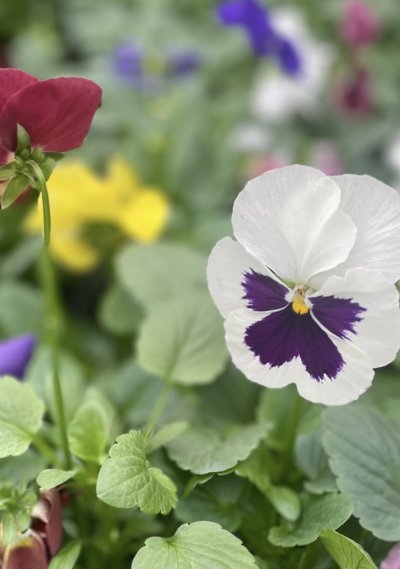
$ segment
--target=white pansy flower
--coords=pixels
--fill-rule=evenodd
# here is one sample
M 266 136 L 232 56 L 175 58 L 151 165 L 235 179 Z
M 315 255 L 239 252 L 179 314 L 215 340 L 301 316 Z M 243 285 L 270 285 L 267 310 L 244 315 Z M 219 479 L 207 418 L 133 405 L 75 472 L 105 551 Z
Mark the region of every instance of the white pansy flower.
M 400 314 L 398 293 L 394 283 L 400 278 L 400 198 L 394 190 L 370 176 L 345 175 L 329 177 L 310 167 L 296 165 L 270 171 L 249 182 L 235 201 L 232 218 L 235 240 L 225 238 L 218 242 L 211 254 L 208 267 L 208 280 L 210 292 L 225 321 L 226 341 L 235 365 L 251 380 L 265 386 L 276 388 L 295 383 L 300 394 L 313 402 L 339 406 L 356 399 L 371 385 L 375 368 L 386 365 L 393 360 L 400 346 Z
M 297 113 L 304 114 L 311 114 L 317 110 L 320 96 L 328 78 L 332 62 L 332 51 L 331 47 L 317 41 L 310 35 L 301 13 L 296 10 L 284 7 L 273 12 L 271 16 L 274 26 L 281 34 L 293 41 L 299 54 L 300 68 L 299 72 L 292 76 L 284 74 L 277 69 L 272 69 L 257 78 L 251 97 L 250 104 L 253 113 L 257 116 L 269 120 L 285 120 Z

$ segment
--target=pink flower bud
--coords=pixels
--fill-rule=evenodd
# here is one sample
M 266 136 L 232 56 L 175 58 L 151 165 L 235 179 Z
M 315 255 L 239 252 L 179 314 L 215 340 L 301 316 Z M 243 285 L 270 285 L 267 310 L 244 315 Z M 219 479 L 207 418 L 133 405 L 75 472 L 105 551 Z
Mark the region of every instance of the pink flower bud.
M 374 42 L 378 37 L 380 29 L 380 25 L 377 16 L 372 7 L 362 0 L 349 0 L 346 5 L 344 16 L 339 26 L 339 34 L 346 43 L 354 47 Z

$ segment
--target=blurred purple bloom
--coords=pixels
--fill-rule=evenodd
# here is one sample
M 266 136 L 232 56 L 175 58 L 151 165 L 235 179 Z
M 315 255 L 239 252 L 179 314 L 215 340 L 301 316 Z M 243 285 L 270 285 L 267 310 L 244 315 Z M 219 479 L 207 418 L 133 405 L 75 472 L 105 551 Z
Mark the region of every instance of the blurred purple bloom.
M 283 70 L 290 75 L 294 75 L 298 73 L 300 69 L 300 58 L 297 50 L 293 43 L 288 39 L 280 35 L 274 27 L 267 9 L 256 0 L 227 0 L 219 5 L 217 9 L 217 14 L 221 23 L 227 26 L 242 26 L 246 32 L 255 55 L 260 56 L 267 56 L 276 58 Z
M 17 378 L 22 379 L 24 375 L 25 369 L 31 357 L 36 344 L 36 338 L 31 334 L 25 334 L 0 342 L 0 375 L 11 375 Z
M 122 44 L 116 48 L 113 54 L 113 69 L 116 75 L 122 79 L 134 85 L 138 85 L 140 82 L 143 74 L 142 63 L 142 52 L 139 47 L 131 43 L 127 44 Z
M 188 50 L 171 50 L 162 56 L 160 69 L 163 73 L 151 72 L 146 66 L 146 54 L 144 54 L 142 49 L 133 43 L 129 43 L 121 45 L 115 49 L 112 56 L 113 68 L 114 73 L 121 79 L 135 87 L 147 91 L 153 91 L 157 92 L 161 87 L 161 82 L 163 74 L 171 78 L 185 76 L 197 70 L 201 63 L 199 55 L 196 52 Z
M 397 544 L 390 550 L 387 556 L 380 566 L 380 569 L 400 569 L 400 544 Z
M 171 51 L 167 57 L 167 61 L 168 71 L 170 75 L 175 76 L 183 76 L 191 73 L 195 71 L 200 67 L 201 61 L 200 57 L 196 52 L 186 51 Z

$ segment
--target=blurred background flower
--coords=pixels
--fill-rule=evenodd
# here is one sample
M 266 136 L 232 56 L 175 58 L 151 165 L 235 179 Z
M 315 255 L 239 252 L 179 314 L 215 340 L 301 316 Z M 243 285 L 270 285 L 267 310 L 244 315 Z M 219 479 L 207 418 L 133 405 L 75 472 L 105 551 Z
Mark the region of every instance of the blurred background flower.
M 52 234 L 51 249 L 54 256 L 63 266 L 74 271 L 88 271 L 98 264 L 102 255 L 101 248 L 106 249 L 125 237 L 141 242 L 150 242 L 157 239 L 166 225 L 170 208 L 168 200 L 162 192 L 156 188 L 141 184 L 133 168 L 123 160 L 115 157 L 108 162 L 105 175 L 100 177 L 82 162 L 65 162 L 56 169 L 48 184 L 52 214 Z M 43 227 L 42 214 L 42 203 L 40 198 L 37 206 L 28 216 L 24 225 L 25 229 L 28 233 L 40 233 Z M 107 231 L 107 223 L 111 226 Z

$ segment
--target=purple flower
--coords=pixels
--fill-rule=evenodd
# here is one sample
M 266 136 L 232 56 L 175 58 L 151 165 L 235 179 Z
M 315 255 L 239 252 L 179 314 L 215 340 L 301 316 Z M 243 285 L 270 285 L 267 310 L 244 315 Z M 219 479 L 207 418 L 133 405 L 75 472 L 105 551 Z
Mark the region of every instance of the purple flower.
M 181 77 L 189 74 L 197 70 L 200 65 L 200 58 L 197 52 L 183 49 L 166 50 L 166 54 L 161 57 L 156 71 L 151 71 L 146 61 L 148 54 L 144 53 L 143 49 L 132 43 L 126 43 L 117 47 L 112 56 L 112 64 L 114 73 L 125 82 L 136 88 L 146 91 L 155 92 L 159 91 L 161 88 L 163 76 L 167 76 L 171 78 Z
M 117 47 L 114 52 L 112 58 L 113 72 L 119 77 L 125 81 L 135 86 L 140 84 L 143 75 L 142 60 L 143 59 L 142 50 L 135 44 L 130 43 L 128 44 L 123 44 Z
M 227 0 L 219 5 L 217 9 L 217 14 L 222 24 L 228 26 L 242 26 L 246 32 L 255 55 L 271 57 L 277 60 L 284 72 L 290 75 L 294 75 L 298 73 L 300 69 L 300 58 L 296 48 L 290 40 L 280 35 L 274 27 L 267 9 L 256 0 Z
M 17 378 L 22 379 L 24 375 L 25 369 L 33 353 L 36 343 L 36 338 L 31 334 L 25 334 L 0 342 L 0 375 L 11 375 Z
M 191 73 L 195 71 L 200 67 L 201 61 L 199 54 L 193 51 L 171 51 L 167 57 L 167 65 L 169 74 L 173 76 L 184 76 Z

